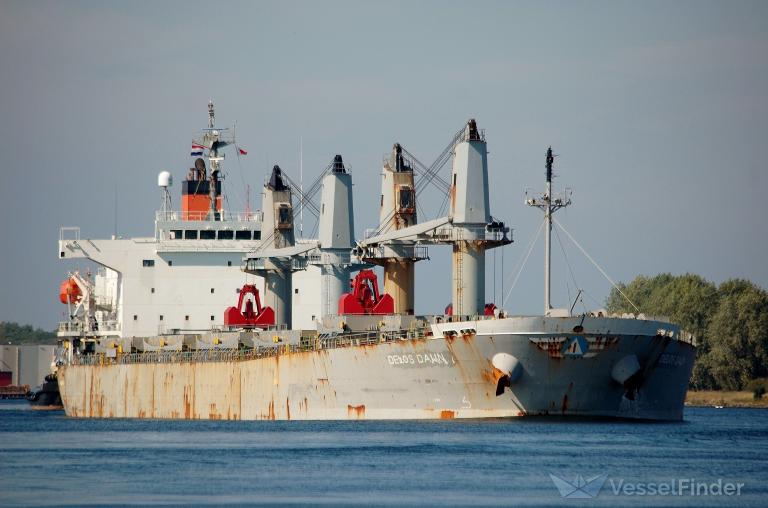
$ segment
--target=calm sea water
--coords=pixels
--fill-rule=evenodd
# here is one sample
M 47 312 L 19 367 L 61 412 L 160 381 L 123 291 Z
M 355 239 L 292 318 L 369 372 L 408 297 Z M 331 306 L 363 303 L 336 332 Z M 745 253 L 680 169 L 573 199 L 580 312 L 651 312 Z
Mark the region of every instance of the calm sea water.
M 768 506 L 768 410 L 689 408 L 684 423 L 647 423 L 524 419 L 480 421 L 371 422 L 235 422 L 69 419 L 60 411 L 32 411 L 22 402 L 0 401 L 0 505 L 164 504 L 169 505 L 212 504 L 448 505 L 683 506 Z M 649 496 L 614 494 L 615 485 L 666 483 L 682 478 L 704 483 L 744 483 L 739 496 L 690 496 Z M 572 482 L 580 473 L 586 479 L 605 474 L 608 478 L 595 499 L 563 499 L 548 474 L 552 473 Z

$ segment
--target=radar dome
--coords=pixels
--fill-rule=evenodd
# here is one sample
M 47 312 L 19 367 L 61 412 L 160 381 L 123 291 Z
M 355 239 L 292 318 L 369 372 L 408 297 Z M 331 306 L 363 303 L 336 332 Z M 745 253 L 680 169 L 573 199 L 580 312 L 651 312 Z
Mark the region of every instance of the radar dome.
M 163 171 L 158 174 L 158 187 L 168 187 L 172 185 L 173 179 L 171 174 L 167 171 Z

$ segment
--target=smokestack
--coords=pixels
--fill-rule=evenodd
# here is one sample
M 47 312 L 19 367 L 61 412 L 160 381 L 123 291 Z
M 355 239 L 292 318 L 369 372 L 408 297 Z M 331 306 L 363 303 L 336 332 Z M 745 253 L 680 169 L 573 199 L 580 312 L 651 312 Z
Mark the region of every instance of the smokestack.
M 211 181 L 207 178 L 207 171 L 205 162 L 203 158 L 197 158 L 194 163 L 194 167 L 190 168 L 186 179 L 182 183 L 182 198 L 181 202 L 182 210 L 182 220 L 205 220 L 209 215 L 213 206 L 220 212 L 222 207 L 221 181 L 216 179 L 215 184 L 211 185 Z

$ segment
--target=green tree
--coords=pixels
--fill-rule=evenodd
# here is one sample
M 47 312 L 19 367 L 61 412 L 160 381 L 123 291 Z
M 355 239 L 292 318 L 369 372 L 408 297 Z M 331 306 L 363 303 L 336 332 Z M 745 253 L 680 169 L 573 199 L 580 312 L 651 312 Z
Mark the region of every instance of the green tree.
M 644 314 L 667 317 L 700 339 L 704 336 L 713 312 L 717 308 L 718 290 L 714 284 L 697 275 L 691 274 L 676 276 L 666 273 L 653 277 L 639 276 L 628 285 L 619 284 L 621 289 L 638 307 Z M 607 299 L 606 305 L 608 312 L 636 312 L 633 306 L 614 288 Z
M 38 328 L 34 328 L 30 325 L 20 325 L 14 322 L 8 322 L 0 321 L 0 343 L 5 344 L 11 343 L 15 345 L 24 344 L 56 344 L 56 333 L 45 331 Z
M 618 286 L 645 314 L 665 316 L 696 336 L 698 349 L 691 382 L 691 386 L 696 389 L 742 389 L 750 379 L 768 376 L 768 293 L 751 282 L 740 279 L 727 280 L 718 287 L 698 275 L 688 274 L 676 276 L 666 273 L 653 277 L 639 276 L 629 284 Z M 618 291 L 614 288 L 606 300 L 606 307 L 611 312 L 637 312 Z
M 736 279 L 724 282 L 719 289 L 719 305 L 710 323 L 707 333 L 710 343 L 707 361 L 716 385 L 724 389 L 735 390 L 743 389 L 750 380 L 768 375 L 768 292 L 745 280 Z

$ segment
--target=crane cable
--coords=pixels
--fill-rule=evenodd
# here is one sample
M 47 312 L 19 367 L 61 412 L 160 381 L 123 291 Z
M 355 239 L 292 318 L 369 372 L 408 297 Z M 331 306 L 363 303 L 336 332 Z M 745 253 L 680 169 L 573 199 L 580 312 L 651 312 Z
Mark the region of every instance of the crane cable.
M 552 220 L 568 237 L 585 256 L 612 285 L 630 304 L 639 314 L 641 311 L 634 303 L 595 261 L 586 251 L 564 227 L 553 217 Z
M 537 240 L 546 221 L 547 220 L 543 220 L 539 226 L 536 233 L 532 238 L 528 245 L 526 253 L 519 266 L 513 280 L 510 288 L 507 293 L 507 294 L 502 303 L 502 308 L 504 308 L 515 286 L 530 255 Z

